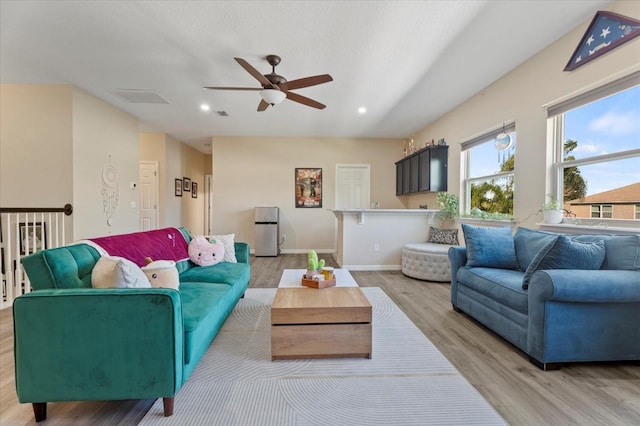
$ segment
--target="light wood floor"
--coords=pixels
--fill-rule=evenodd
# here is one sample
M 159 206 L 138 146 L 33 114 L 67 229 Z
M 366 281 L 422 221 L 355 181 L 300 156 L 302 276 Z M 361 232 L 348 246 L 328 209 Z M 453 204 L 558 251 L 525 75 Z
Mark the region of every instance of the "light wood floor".
M 432 283 L 410 279 L 398 272 L 351 272 L 360 286 L 381 287 L 466 378 L 499 412 L 511 425 L 640 425 L 640 363 L 577 364 L 564 366 L 561 370 L 544 372 L 533 366 L 521 352 L 465 315 L 452 311 L 449 299 L 450 284 Z M 81 402 L 49 403 L 47 425 L 136 425 L 154 402 L 151 400 L 137 401 Z M 0 425 L 34 424 L 31 404 L 19 404 L 15 393 L 13 357 L 12 315 L 10 309 L 0 310 Z M 252 258 L 251 287 L 269 288 L 276 287 L 283 269 L 306 267 L 306 255 L 282 255 L 276 258 Z M 180 411 L 180 393 L 177 394 L 175 409 Z M 329 265 L 337 266 L 327 258 Z

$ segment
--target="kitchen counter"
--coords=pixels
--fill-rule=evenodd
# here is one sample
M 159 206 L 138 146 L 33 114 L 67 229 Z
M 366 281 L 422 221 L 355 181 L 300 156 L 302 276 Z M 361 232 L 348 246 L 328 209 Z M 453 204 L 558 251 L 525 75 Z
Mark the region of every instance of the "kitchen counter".
M 338 221 L 336 262 L 342 268 L 354 270 L 401 270 L 401 250 L 405 243 L 426 242 L 429 228 L 433 223 L 435 215 L 438 211 L 434 209 L 342 209 L 333 211 Z

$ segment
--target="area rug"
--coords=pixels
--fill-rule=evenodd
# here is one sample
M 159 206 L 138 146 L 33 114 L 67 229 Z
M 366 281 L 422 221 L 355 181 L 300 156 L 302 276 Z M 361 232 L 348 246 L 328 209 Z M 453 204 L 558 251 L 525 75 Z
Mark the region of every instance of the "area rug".
M 140 425 L 271 425 L 275 426 L 296 425 L 505 425 L 504 420 L 462 376 L 380 288 L 361 288 L 373 306 L 373 359 L 356 358 L 270 361 L 270 308 L 276 289 L 248 289 L 244 298 L 238 304 L 189 379 L 175 397 L 175 410 L 173 416 L 164 418 L 162 399 L 158 399 L 143 419 Z

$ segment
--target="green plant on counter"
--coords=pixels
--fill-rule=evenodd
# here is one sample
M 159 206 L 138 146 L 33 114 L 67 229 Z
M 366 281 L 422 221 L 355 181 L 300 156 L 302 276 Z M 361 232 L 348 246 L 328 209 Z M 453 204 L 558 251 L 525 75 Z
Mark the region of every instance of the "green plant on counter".
M 436 204 L 435 208 L 440 210 L 436 214 L 436 218 L 443 221 L 451 221 L 459 216 L 459 209 L 458 198 L 456 195 L 445 192 L 442 192 L 437 194 L 436 200 Z

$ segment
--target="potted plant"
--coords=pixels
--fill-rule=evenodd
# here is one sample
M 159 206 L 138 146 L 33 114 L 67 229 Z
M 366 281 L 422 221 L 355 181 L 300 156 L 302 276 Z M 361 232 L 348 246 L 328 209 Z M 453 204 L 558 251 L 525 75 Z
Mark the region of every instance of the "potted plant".
M 445 192 L 442 192 L 437 195 L 435 208 L 440 210 L 436 214 L 436 218 L 444 222 L 453 222 L 453 220 L 459 216 L 458 199 L 456 195 Z
M 548 224 L 558 224 L 562 222 L 563 216 L 563 210 L 560 202 L 555 199 L 551 199 L 550 201 L 544 204 L 542 209 L 544 222 Z

